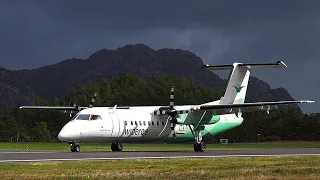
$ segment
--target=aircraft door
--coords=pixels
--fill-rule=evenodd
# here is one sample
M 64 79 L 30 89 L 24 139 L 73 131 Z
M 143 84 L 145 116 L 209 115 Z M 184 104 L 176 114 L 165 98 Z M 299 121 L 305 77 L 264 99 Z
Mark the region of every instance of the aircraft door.
M 120 128 L 120 121 L 116 113 L 112 112 L 109 113 L 109 114 L 111 118 L 112 122 L 112 128 L 111 137 L 117 137 L 119 136 Z
M 110 119 L 110 115 L 107 115 L 107 117 L 105 116 L 103 116 L 101 121 L 100 128 L 102 140 L 105 138 L 107 138 L 111 137 L 112 132 L 113 128 L 113 123 L 111 117 Z
M 86 123 L 85 122 L 81 128 L 80 126 L 80 137 L 83 138 L 88 138 L 88 126 L 87 128 L 88 124 Z

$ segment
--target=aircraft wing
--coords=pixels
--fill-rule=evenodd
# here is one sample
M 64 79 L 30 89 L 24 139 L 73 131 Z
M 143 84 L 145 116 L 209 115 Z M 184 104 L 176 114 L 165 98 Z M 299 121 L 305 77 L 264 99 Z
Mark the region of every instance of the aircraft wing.
M 21 106 L 20 109 L 31 109 L 46 110 L 56 110 L 71 111 L 80 111 L 80 110 L 88 108 L 88 107 L 72 106 Z
M 314 101 L 304 100 L 300 101 L 288 101 L 268 102 L 257 102 L 253 103 L 233 104 L 226 104 L 206 105 L 198 106 L 191 108 L 194 110 L 201 110 L 208 111 L 212 110 L 218 114 L 232 113 L 245 112 L 249 112 L 263 110 L 268 111 L 273 109 L 277 109 L 277 105 L 295 104 L 304 103 L 314 103 Z
M 177 115 L 178 114 L 183 114 L 198 111 L 213 111 L 215 115 L 230 114 L 230 113 L 247 112 L 258 111 L 263 110 L 268 111 L 273 109 L 277 109 L 277 105 L 293 104 L 306 103 L 314 103 L 314 101 L 306 100 L 302 100 L 300 101 L 287 101 L 267 102 L 258 102 L 252 103 L 232 104 L 225 104 L 205 105 L 193 106 L 192 108 L 188 109 L 180 110 L 176 110 Z M 155 111 L 154 110 L 153 115 L 161 115 L 166 114 L 166 109 L 159 109 Z

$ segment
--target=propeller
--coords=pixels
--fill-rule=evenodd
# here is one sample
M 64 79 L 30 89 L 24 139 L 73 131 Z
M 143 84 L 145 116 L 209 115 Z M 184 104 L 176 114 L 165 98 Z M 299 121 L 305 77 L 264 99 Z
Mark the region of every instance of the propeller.
M 78 110 L 79 112 L 81 109 L 81 107 L 76 104 L 72 102 L 70 102 L 70 106 L 71 106 Z M 73 113 L 73 111 L 70 111 L 69 116 L 70 117 L 72 117 Z M 66 114 L 66 111 L 65 112 Z
M 181 114 L 181 112 L 177 111 L 174 107 L 174 86 L 172 86 L 171 89 L 170 94 L 170 98 L 169 107 L 161 107 L 157 110 L 152 113 L 154 115 L 168 115 L 169 117 L 171 130 L 173 137 L 176 137 L 176 134 L 174 130 L 175 126 L 177 123 L 177 119 L 176 115 L 179 114 Z
M 175 110 L 174 105 L 174 86 L 171 87 L 170 96 L 169 108 L 166 113 L 168 116 L 169 114 L 170 121 L 171 131 L 173 135 L 174 139 L 176 136 L 176 134 L 174 129 L 177 122 L 176 116 L 177 114 L 176 108 Z
M 89 107 L 87 108 L 92 108 L 97 96 L 97 93 L 95 93 L 90 103 L 89 102 Z M 75 110 L 80 111 L 81 110 L 81 106 L 78 105 L 72 102 L 71 101 L 70 106 L 71 106 L 75 108 Z M 73 111 L 70 111 L 69 116 L 72 117 L 73 113 Z M 65 113 L 68 111 L 63 112 Z

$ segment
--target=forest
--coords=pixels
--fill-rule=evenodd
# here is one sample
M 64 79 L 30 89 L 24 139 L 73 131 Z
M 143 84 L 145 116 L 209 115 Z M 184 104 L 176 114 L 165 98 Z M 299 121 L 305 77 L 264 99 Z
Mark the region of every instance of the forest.
M 77 86 L 70 89 L 63 99 L 54 98 L 50 101 L 38 96 L 35 99 L 36 105 L 65 106 L 75 103 L 81 106 L 88 106 L 94 93 L 97 92 L 97 97 L 94 106 L 115 106 L 162 105 L 169 105 L 170 86 L 175 85 L 175 104 L 198 104 L 220 99 L 223 92 L 207 87 L 199 85 L 192 80 L 174 76 L 169 76 L 153 77 L 148 81 L 140 79 L 139 77 L 131 74 L 125 74 L 120 76 L 95 82 L 91 82 L 85 85 Z M 268 141 L 293 140 L 313 141 L 320 139 L 320 113 L 307 114 L 303 113 L 299 107 L 290 105 L 271 111 L 269 115 L 264 111 L 244 113 L 244 121 L 242 125 L 236 128 L 205 140 L 205 141 L 216 142 L 221 138 L 226 138 L 231 142 L 245 142 Z M 0 118 L 0 141 L 13 142 L 21 141 L 42 142 L 58 142 L 57 136 L 62 126 L 70 120 L 69 113 L 49 110 L 22 110 L 15 108 L 3 113 Z

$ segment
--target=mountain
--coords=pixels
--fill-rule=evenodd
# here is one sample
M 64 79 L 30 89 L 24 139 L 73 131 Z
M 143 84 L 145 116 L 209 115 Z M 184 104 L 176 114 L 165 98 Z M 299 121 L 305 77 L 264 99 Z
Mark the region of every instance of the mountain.
M 19 105 L 24 104 L 33 104 L 35 94 L 34 90 L 30 87 L 23 81 L 20 79 L 19 74 L 15 71 L 10 71 L 0 67 L 0 112 L 9 108 L 16 107 Z
M 126 73 L 132 73 L 146 80 L 150 79 L 152 76 L 173 75 L 192 79 L 199 84 L 224 91 L 227 81 L 221 78 L 213 72 L 202 68 L 203 60 L 191 52 L 185 50 L 175 49 L 165 49 L 155 50 L 143 44 L 136 44 L 134 45 L 126 45 L 115 50 L 111 50 L 103 49 L 96 52 L 86 59 L 78 59 L 74 58 L 65 60 L 58 63 L 31 70 L 19 70 L 13 71 L 0 68 L 0 104 L 2 109 L 6 107 L 8 108 L 17 107 L 21 105 L 29 105 L 33 104 L 33 100 L 36 95 L 51 100 L 55 97 L 62 98 L 69 90 L 72 87 L 85 84 L 91 81 L 98 81 L 104 78 L 111 78 Z M 254 101 L 294 100 L 285 88 L 281 88 L 275 89 L 271 89 L 267 83 L 255 77 L 251 76 L 247 94 L 248 95 L 247 102 Z

